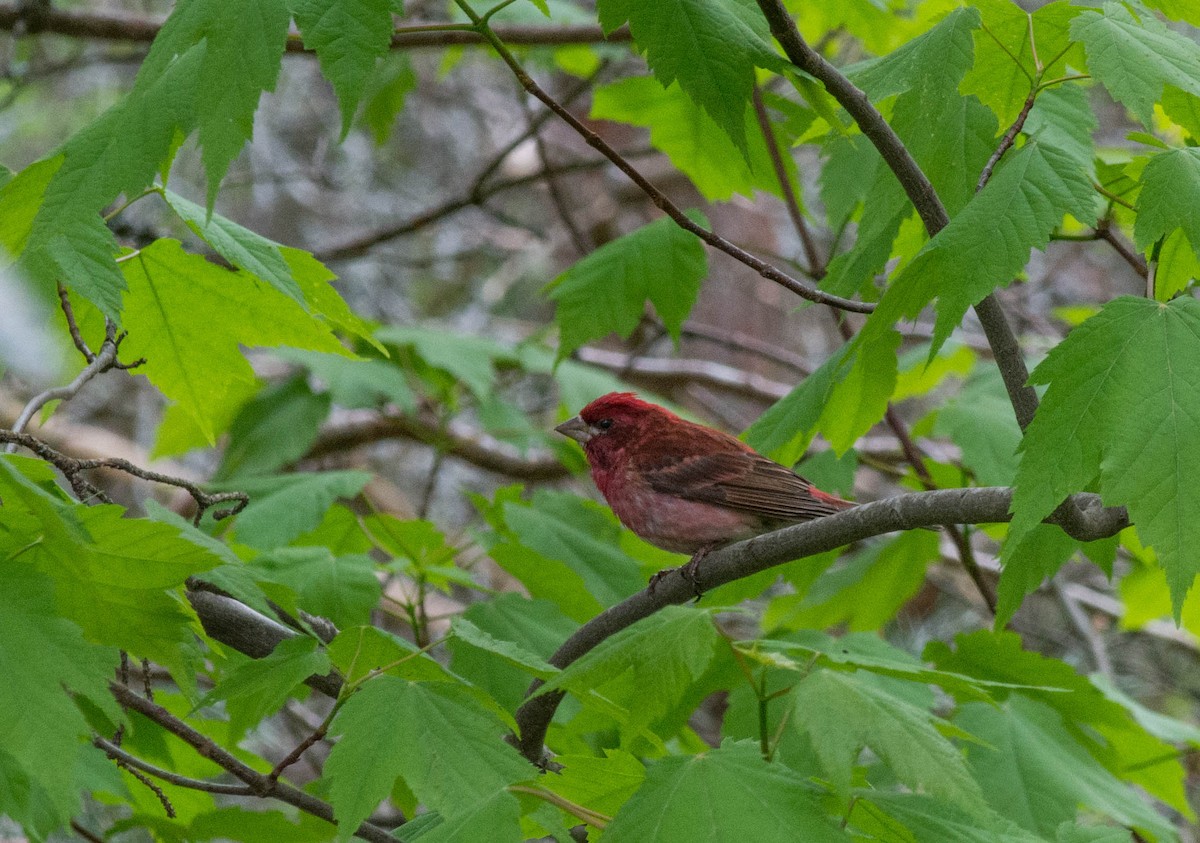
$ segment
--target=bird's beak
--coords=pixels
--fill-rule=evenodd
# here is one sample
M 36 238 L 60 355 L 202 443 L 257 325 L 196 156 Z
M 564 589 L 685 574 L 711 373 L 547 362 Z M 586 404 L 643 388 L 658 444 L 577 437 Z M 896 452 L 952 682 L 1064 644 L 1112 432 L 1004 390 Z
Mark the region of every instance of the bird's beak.
M 576 416 L 561 424 L 555 427 L 555 431 L 563 435 L 575 440 L 581 444 L 585 444 L 593 437 L 593 432 L 590 426 L 580 417 Z

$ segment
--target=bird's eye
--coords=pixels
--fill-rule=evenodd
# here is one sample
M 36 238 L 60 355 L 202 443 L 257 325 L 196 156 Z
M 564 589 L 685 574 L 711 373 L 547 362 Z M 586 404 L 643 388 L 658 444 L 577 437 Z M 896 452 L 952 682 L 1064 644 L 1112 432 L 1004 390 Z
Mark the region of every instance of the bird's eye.
M 596 423 L 596 427 L 600 430 L 605 431 L 612 427 L 613 421 L 611 418 L 605 418 L 600 420 Z

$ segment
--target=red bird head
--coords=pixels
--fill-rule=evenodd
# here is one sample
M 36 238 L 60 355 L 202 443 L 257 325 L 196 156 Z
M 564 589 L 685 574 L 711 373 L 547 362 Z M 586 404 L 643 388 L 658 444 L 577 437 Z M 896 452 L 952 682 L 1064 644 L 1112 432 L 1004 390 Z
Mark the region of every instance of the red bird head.
M 579 415 L 556 427 L 555 431 L 578 441 L 583 447 L 592 466 L 607 466 L 620 452 L 637 442 L 645 435 L 666 421 L 680 422 L 679 417 L 664 408 L 641 400 L 633 393 L 617 393 L 613 392 L 598 398 L 582 409 Z

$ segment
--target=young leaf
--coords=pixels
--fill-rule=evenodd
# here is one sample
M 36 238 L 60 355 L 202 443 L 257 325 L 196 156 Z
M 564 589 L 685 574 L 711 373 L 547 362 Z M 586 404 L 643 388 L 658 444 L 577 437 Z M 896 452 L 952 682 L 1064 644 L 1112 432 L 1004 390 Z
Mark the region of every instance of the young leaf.
M 629 77 L 597 88 L 593 94 L 591 118 L 616 121 L 649 128 L 651 143 L 669 157 L 674 165 L 689 177 L 708 201 L 727 201 L 735 192 L 751 198 L 756 189 L 779 195 L 781 190 L 772 166 L 764 139 L 752 112 L 746 109 L 746 157 L 741 156 L 729 136 L 676 85 L 664 87 L 648 77 Z M 794 164 L 790 155 L 784 161 L 794 176 Z
M 255 725 L 266 716 L 279 710 L 297 686 L 310 676 L 322 676 L 330 671 L 330 661 L 327 655 L 318 649 L 318 641 L 305 635 L 280 642 L 270 654 L 262 658 L 246 660 L 231 671 L 199 702 L 198 709 L 223 700 L 227 705 L 235 731 L 242 733 Z
M 863 680 L 859 674 L 849 674 L 831 670 L 816 670 L 799 683 L 794 690 L 792 723 L 811 740 L 825 770 L 839 793 L 848 794 L 855 760 L 864 745 L 869 747 L 886 762 L 899 780 L 911 788 L 941 797 L 970 810 L 982 805 L 983 798 L 978 785 L 969 775 L 963 756 L 934 726 L 935 718 L 927 712 Z
M 1129 107 L 1144 125 L 1152 126 L 1154 104 L 1163 96 L 1164 85 L 1168 84 L 1194 95 L 1200 96 L 1200 47 L 1185 36 L 1170 29 L 1151 14 L 1136 17 L 1127 5 L 1111 2 L 1104 4 L 1103 12 L 1087 10 L 1073 20 L 1070 29 L 1072 38 L 1083 42 L 1086 48 L 1088 69 L 1108 90 L 1115 99 Z
M 604 832 L 604 840 L 614 843 L 660 839 L 662 828 L 671 829 L 671 839 L 717 841 L 721 843 L 740 843 L 748 839 L 759 841 L 845 841 L 851 838 L 826 815 L 815 793 L 803 778 L 782 765 L 766 762 L 754 742 L 726 742 L 719 748 L 692 756 L 675 756 L 660 759 L 648 768 L 645 782 L 620 809 Z
M 540 657 L 511 641 L 500 640 L 476 626 L 460 615 L 451 621 L 451 633 L 456 641 L 489 653 L 539 678 L 548 678 L 559 671 Z
M 546 659 L 579 627 L 547 600 L 533 600 L 511 593 L 498 596 L 492 600 L 471 605 L 461 617 L 491 636 L 506 642 L 515 642 L 525 652 Z M 452 657 L 451 665 L 453 670 L 487 692 L 507 710 L 514 710 L 520 705 L 530 684 L 529 675 L 524 669 L 519 669 L 481 649 L 464 645 L 459 639 L 452 638 L 448 644 Z
M 213 480 L 226 481 L 235 476 L 252 476 L 272 473 L 303 456 L 315 441 L 321 424 L 329 416 L 330 404 L 328 395 L 314 395 L 301 375 L 265 389 L 244 405 L 230 426 L 230 440 Z
M 975 810 L 969 813 L 956 806 L 924 794 L 898 793 L 872 789 L 856 792 L 857 799 L 850 813 L 851 825 L 871 835 L 871 839 L 906 841 L 941 841 L 957 843 L 1046 843 L 1045 838 L 1023 829 L 995 812 Z
M 369 79 L 378 60 L 386 54 L 390 45 L 393 26 L 390 0 L 293 0 L 291 7 L 306 47 L 316 51 L 323 73 L 333 86 L 338 98 L 342 114 L 342 138 L 346 136 Z
M 1190 147 L 1173 150 L 1152 156 L 1143 171 L 1138 199 L 1138 211 L 1134 229 L 1136 246 L 1146 252 L 1157 240 L 1180 228 L 1195 251 L 1200 255 L 1200 216 L 1194 212 L 1200 204 L 1200 149 Z
M 560 328 L 560 360 L 586 343 L 615 331 L 626 339 L 642 319 L 646 300 L 650 300 L 672 336 L 678 342 L 683 322 L 694 305 L 703 279 L 707 273 L 707 263 L 703 245 L 695 236 L 664 217 L 591 252 L 556 279 L 549 288 L 549 297 L 557 303 L 555 319 Z
M 1088 174 L 1074 157 L 1054 147 L 1031 141 L 1007 158 L 984 189 L 921 250 L 913 261 L 896 277 L 867 325 L 872 340 L 903 317 L 912 318 L 936 296 L 938 313 L 931 355 L 941 346 L 969 309 L 998 287 L 1008 284 L 1024 267 L 1033 248 L 1045 248 L 1051 233 L 1068 213 L 1082 221 L 1094 221 L 1098 202 Z
M 348 358 L 342 355 L 288 348 L 282 348 L 272 352 L 279 358 L 304 367 L 320 381 L 333 403 L 345 408 L 376 409 L 389 403 L 409 413 L 416 410 L 416 399 L 401 368 L 389 361 L 371 358 Z
M 772 600 L 763 615 L 763 628 L 769 630 L 780 627 L 788 629 L 823 628 L 845 623 L 851 631 L 879 629 L 892 619 L 900 607 L 909 600 L 924 582 L 926 566 L 937 557 L 938 537 L 936 533 L 925 531 L 910 531 L 866 549 L 840 567 L 826 571 L 805 593 L 783 595 Z
M 124 298 L 124 325 L 130 332 L 121 349 L 131 357 L 146 357 L 147 363 L 137 369 L 169 398 L 178 401 L 212 442 L 215 423 L 208 404 L 218 404 L 228 381 L 250 382 L 255 375 L 238 345 L 290 345 L 330 352 L 348 353 L 326 326 L 306 312 L 296 302 L 244 273 L 229 271 L 183 251 L 177 240 L 158 240 L 122 264 L 128 288 Z
M 50 291 L 62 280 L 111 318 L 118 319 L 125 282 L 114 259 L 119 247 L 99 213 L 123 191 L 131 199 L 152 180 L 159 165 L 169 153 L 178 127 L 188 124 L 194 111 L 195 78 L 206 51 L 202 44 L 167 62 L 154 79 L 140 79 L 126 101 L 114 107 L 64 145 L 61 153 L 18 174 L 0 195 L 0 220 L 15 214 L 15 224 L 23 227 L 26 216 L 28 228 L 17 243 L 6 243 L 12 255 L 20 255 L 22 272 Z M 29 202 L 35 195 L 37 204 L 31 207 Z
M 626 709 L 629 721 L 635 726 L 647 726 L 669 713 L 706 672 L 714 658 L 714 651 L 720 639 L 707 612 L 681 607 L 667 608 L 610 637 L 546 682 L 539 690 L 539 695 L 557 689 L 571 690 L 586 701 L 596 690 L 607 697 L 619 696 L 615 701 Z M 604 685 L 619 679 L 620 687 L 606 691 Z
M 967 754 L 972 773 L 980 783 L 991 808 L 1032 831 L 1051 835 L 1062 822 L 1074 820 L 1080 805 L 1162 840 L 1178 839 L 1172 827 L 1145 802 L 1099 764 L 1068 734 L 1057 712 L 1039 703 L 1015 694 L 1001 710 L 978 702 L 963 705 L 954 721 L 985 742 L 968 746 Z
M 166 202 L 194 233 L 231 264 L 265 281 L 280 292 L 307 308 L 303 294 L 292 276 L 290 268 L 284 259 L 279 245 L 216 213 L 206 213 L 205 209 L 165 188 L 161 193 Z
M 331 734 L 342 736 L 329 755 L 323 772 L 338 822 L 339 840 L 346 841 L 389 792 L 400 775 L 422 803 L 449 819 L 470 812 L 476 803 L 489 799 L 505 786 L 537 774 L 503 739 L 506 727 L 494 714 L 480 705 L 464 688 L 448 683 L 420 683 L 383 675 L 371 680 L 347 701 L 332 723 Z
M 746 0 L 723 2 L 716 0 L 663 0 L 653 3 L 643 3 L 636 0 L 602 0 L 598 4 L 599 20 L 607 33 L 628 21 L 635 41 L 646 54 L 648 62 L 656 77 L 665 87 L 676 81 L 691 98 L 708 112 L 744 155 L 747 149 L 745 116 L 751 97 L 756 66 L 781 71 L 787 63 L 775 53 L 767 39 L 765 22 L 757 8 Z
M 163 74 L 175 57 L 202 43 L 206 47 L 195 75 L 196 93 L 195 121 L 208 181 L 208 204 L 211 208 L 224 173 L 252 134 L 253 117 L 262 93 L 274 89 L 287 37 L 290 16 L 284 0 L 191 0 L 179 3 L 162 26 L 139 73 L 138 86 Z
M 372 477 L 369 473 L 357 471 L 330 471 L 315 473 L 303 473 L 266 477 L 244 478 L 231 485 L 250 494 L 251 502 L 237 517 L 236 531 L 239 539 L 253 547 L 265 549 L 283 546 L 320 523 L 326 510 L 339 498 L 351 498 L 358 494 Z
M 381 589 L 375 574 L 375 566 L 370 557 L 354 554 L 335 556 L 325 547 L 298 547 L 277 549 L 256 558 L 250 568 L 263 579 L 290 587 L 296 594 L 299 608 L 328 619 L 340 628 L 367 623 L 370 618 L 370 610 L 378 603 Z
M 106 688 L 119 662 L 117 650 L 87 642 L 79 628 L 56 612 L 52 579 L 21 561 L 7 558 L 18 549 L 7 545 L 0 530 L 0 556 L 7 560 L 0 570 L 0 668 L 7 678 L 0 688 L 0 782 L 0 812 L 25 822 L 27 830 L 47 833 L 66 824 L 79 809 L 81 791 L 86 789 L 84 756 L 92 751 L 84 741 L 92 731 L 68 691 L 84 696 L 120 720 Z
M 1032 383 L 1049 385 L 1035 419 L 1026 432 L 1015 485 L 1010 543 L 1017 542 L 1073 492 L 1085 489 L 1099 476 L 1101 495 L 1109 505 L 1126 505 L 1143 541 L 1154 548 L 1168 576 L 1176 615 L 1200 568 L 1200 501 L 1188 491 L 1200 465 L 1200 430 L 1193 421 L 1200 412 L 1200 384 L 1193 364 L 1200 352 L 1200 302 L 1186 296 L 1165 304 L 1125 296 L 1108 303 L 1101 312 L 1074 330 L 1031 375 Z

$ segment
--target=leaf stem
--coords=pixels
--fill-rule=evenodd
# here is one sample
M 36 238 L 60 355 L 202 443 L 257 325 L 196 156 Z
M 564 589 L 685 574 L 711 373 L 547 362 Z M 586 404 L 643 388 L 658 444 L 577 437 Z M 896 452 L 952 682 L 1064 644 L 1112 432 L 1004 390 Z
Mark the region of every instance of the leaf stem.
M 549 790 L 525 785 L 511 785 L 507 788 L 510 792 L 527 794 L 543 800 L 560 808 L 599 830 L 604 830 L 613 818 L 575 803 Z

